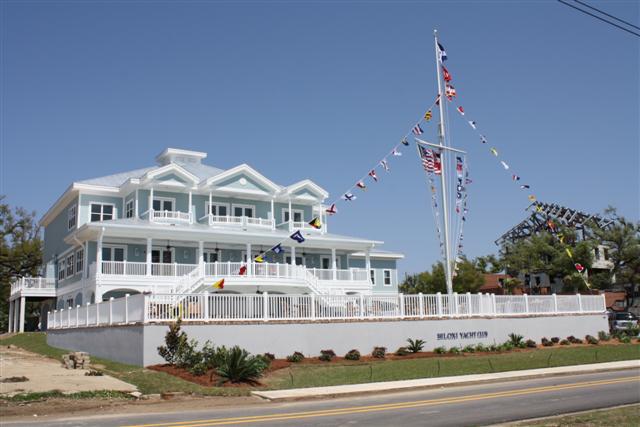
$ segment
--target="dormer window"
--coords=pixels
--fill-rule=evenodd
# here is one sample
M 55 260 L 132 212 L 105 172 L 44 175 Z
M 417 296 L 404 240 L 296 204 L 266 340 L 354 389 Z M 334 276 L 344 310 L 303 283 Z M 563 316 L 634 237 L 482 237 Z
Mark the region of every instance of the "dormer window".
M 98 222 L 103 221 L 110 220 L 114 219 L 115 215 L 115 209 L 114 205 L 110 204 L 92 203 L 91 206 L 91 222 Z

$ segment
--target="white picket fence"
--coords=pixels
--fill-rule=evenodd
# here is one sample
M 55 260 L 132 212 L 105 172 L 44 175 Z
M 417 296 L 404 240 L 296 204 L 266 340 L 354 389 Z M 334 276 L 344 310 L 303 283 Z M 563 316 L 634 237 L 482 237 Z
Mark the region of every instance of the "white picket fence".
M 186 321 L 211 322 L 256 321 L 306 321 L 438 318 L 526 316 L 595 313 L 604 313 L 606 309 L 604 295 L 586 295 L 510 296 L 483 294 L 386 295 L 272 295 L 266 293 L 260 294 L 140 294 L 93 304 L 48 312 L 48 328 L 53 329 L 135 323 L 148 323 L 174 321 L 179 317 Z

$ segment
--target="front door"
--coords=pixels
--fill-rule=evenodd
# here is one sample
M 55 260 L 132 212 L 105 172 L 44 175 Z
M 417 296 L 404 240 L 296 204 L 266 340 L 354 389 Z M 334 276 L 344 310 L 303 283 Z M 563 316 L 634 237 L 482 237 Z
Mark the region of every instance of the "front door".
M 218 262 L 219 260 L 219 253 L 215 251 L 205 251 L 203 254 L 204 262 L 207 263 L 211 263 Z
M 173 211 L 173 200 L 163 199 L 154 199 L 153 202 L 153 209 L 156 211 Z
M 162 249 L 152 249 L 152 263 L 173 263 L 173 250 L 164 248 Z

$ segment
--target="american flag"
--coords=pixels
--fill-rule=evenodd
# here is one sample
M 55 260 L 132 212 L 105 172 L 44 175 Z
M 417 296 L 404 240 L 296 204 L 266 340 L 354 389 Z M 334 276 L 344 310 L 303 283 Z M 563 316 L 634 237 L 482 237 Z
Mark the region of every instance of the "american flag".
M 426 172 L 433 173 L 434 171 L 434 155 L 433 150 L 426 148 L 422 146 L 419 146 L 421 158 L 422 160 L 422 164 Z
M 423 131 L 419 124 L 417 124 L 413 127 L 412 132 L 416 135 L 420 135 L 424 132 Z
M 451 85 L 448 84 L 446 85 L 445 94 L 449 100 L 450 100 L 457 95 L 456 92 L 455 88 Z

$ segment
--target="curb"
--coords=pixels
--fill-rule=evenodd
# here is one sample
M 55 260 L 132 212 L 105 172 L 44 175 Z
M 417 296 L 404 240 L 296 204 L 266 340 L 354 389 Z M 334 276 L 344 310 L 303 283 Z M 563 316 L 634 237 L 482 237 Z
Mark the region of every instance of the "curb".
M 640 360 L 610 362 L 582 365 L 572 365 L 559 367 L 500 372 L 487 374 L 479 374 L 408 380 L 332 386 L 265 391 L 253 391 L 251 395 L 272 401 L 293 400 L 311 398 L 329 397 L 369 393 L 397 391 L 405 391 L 411 389 L 464 385 L 495 382 L 503 380 L 517 380 L 538 377 L 573 374 L 590 373 L 618 370 L 640 368 Z

